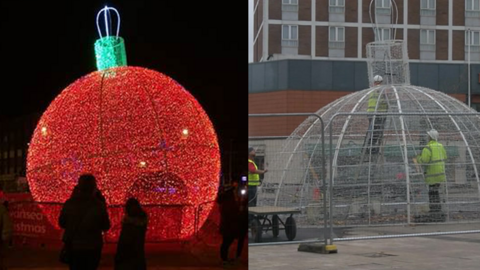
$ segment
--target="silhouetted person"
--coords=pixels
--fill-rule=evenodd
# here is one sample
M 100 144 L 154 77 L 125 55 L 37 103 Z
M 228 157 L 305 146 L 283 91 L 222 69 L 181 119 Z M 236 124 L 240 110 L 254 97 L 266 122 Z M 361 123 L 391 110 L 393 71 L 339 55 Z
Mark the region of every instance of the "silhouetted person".
M 134 198 L 131 198 L 127 200 L 125 207 L 125 215 L 122 221 L 122 228 L 119 239 L 115 259 L 115 270 L 145 270 L 146 268 L 145 251 L 144 250 L 146 230 L 147 230 L 148 219 L 147 215 L 141 206 L 138 200 Z
M 248 234 L 248 197 L 244 188 L 245 187 L 240 187 L 240 191 L 238 200 L 239 213 L 238 216 L 239 233 L 237 237 L 238 241 L 236 255 L 236 259 L 237 263 L 240 260 L 245 240 Z M 243 189 L 244 193 L 241 192 Z
M 239 207 L 235 197 L 235 190 L 233 187 L 229 187 L 219 194 L 217 201 L 219 203 L 221 216 L 220 225 L 220 232 L 223 238 L 222 243 L 220 249 L 220 253 L 222 261 L 223 266 L 227 266 L 230 262 L 228 258 L 228 252 L 231 245 L 234 241 L 238 237 L 240 229 L 239 220 Z
M 8 211 L 8 205 L 9 203 L 6 196 L 5 195 L 3 191 L 2 185 L 0 185 L 0 203 L 4 205 L 7 209 Z
M 80 176 L 78 183 L 71 196 L 65 203 L 61 211 L 59 218 L 59 226 L 65 229 L 63 240 L 65 244 L 69 249 L 71 254 L 69 264 L 70 270 L 92 270 L 97 269 L 100 261 L 103 244 L 102 232 L 107 231 L 110 227 L 110 222 L 106 207 L 105 199 L 97 188 L 95 177 L 90 174 L 85 174 Z
M 0 270 L 1 270 L 5 269 L 4 262 L 4 258 L 5 250 L 7 247 L 12 236 L 12 224 L 6 207 L 2 204 L 0 204 L 0 230 L 1 234 L 0 245 Z

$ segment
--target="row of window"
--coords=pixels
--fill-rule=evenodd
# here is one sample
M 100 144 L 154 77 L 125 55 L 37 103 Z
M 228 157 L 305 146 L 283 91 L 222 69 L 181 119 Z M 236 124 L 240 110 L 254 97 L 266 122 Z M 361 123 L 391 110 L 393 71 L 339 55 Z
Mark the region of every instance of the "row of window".
M 477 16 L 480 11 L 480 0 L 465 0 L 465 10 L 467 16 Z M 420 6 L 422 15 L 435 15 L 436 4 L 436 0 L 421 0 Z M 391 0 L 376 0 L 375 5 L 378 14 L 390 14 L 391 4 Z M 345 0 L 330 0 L 329 2 L 330 12 L 337 13 L 344 13 Z M 283 0 L 282 4 L 282 11 L 298 11 L 298 0 Z
M 282 25 L 282 46 L 297 46 L 298 42 L 298 25 Z M 329 27 L 329 42 L 345 42 L 345 27 Z M 431 45 L 435 45 L 435 30 L 420 29 L 420 44 Z M 476 46 L 480 46 L 480 31 L 466 31 L 465 36 L 465 45 Z M 375 41 L 390 40 L 392 35 L 391 29 L 387 28 L 378 28 L 374 31 L 375 37 Z
M 14 150 L 10 150 L 10 156 L 9 153 L 6 151 L 4 151 L 2 155 L 0 152 L 0 159 L 8 159 L 9 157 L 11 158 L 15 158 L 15 152 Z M 22 157 L 23 152 L 22 149 L 17 149 L 16 153 L 17 157 Z

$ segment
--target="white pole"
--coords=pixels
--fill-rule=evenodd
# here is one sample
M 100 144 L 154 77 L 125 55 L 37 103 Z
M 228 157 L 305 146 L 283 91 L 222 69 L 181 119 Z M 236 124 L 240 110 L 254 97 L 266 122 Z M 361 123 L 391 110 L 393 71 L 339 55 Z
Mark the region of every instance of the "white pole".
M 254 11 L 254 7 L 253 0 L 249 0 L 248 3 L 248 63 L 252 63 L 253 61 L 253 39 L 254 35 L 253 31 Z
M 471 39 L 471 30 L 469 29 L 467 30 L 468 36 L 468 106 L 471 107 L 471 90 L 470 83 L 471 85 L 470 74 L 470 45 L 472 40 Z

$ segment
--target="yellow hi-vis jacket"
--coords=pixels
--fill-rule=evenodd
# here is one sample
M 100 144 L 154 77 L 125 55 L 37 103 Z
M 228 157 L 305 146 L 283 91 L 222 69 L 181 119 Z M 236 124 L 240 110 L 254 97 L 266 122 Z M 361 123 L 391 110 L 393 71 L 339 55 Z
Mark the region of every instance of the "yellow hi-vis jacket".
M 380 93 L 378 92 L 382 91 L 378 89 L 371 92 L 369 96 L 367 112 L 387 112 L 388 109 L 388 105 L 383 95 L 379 98 Z
M 417 156 L 417 161 L 421 164 L 426 165 L 425 177 L 425 181 L 428 185 L 432 185 L 438 183 L 446 181 L 445 168 L 445 161 L 447 158 L 446 152 L 443 145 L 434 140 L 430 140 L 430 141 L 427 145 L 422 151 L 421 155 Z
M 249 172 L 248 175 L 248 185 L 251 186 L 256 186 L 260 185 L 260 178 L 259 174 L 254 174 Z M 249 158 L 248 162 L 253 164 L 254 165 L 256 170 L 258 170 L 258 168 L 254 161 L 250 159 Z

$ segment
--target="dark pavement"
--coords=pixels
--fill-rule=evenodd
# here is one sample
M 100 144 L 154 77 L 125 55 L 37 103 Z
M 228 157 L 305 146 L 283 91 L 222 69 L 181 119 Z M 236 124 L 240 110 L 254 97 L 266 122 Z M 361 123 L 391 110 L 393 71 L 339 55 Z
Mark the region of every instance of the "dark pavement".
M 222 269 L 217 248 L 189 243 L 180 244 L 176 243 L 166 243 L 164 244 L 148 244 L 146 247 L 146 256 L 148 269 L 184 270 L 197 269 L 202 269 L 206 270 L 213 269 Z M 62 269 L 69 269 L 58 261 L 59 246 L 52 246 L 50 247 L 11 247 L 6 250 L 6 257 L 5 262 L 9 270 L 14 270 L 27 269 L 32 270 L 49 269 L 53 270 Z M 104 252 L 99 269 L 113 269 L 113 261 L 115 250 L 115 245 L 109 244 L 104 247 Z M 245 245 L 244 255 L 241 262 L 238 265 L 230 267 L 230 269 L 248 269 L 247 254 L 247 248 Z M 233 256 L 233 252 L 236 248 L 236 244 L 231 251 Z

